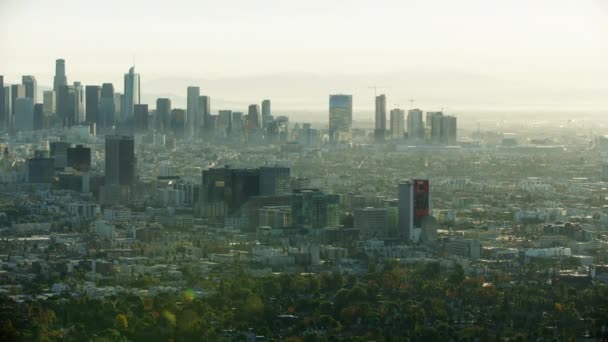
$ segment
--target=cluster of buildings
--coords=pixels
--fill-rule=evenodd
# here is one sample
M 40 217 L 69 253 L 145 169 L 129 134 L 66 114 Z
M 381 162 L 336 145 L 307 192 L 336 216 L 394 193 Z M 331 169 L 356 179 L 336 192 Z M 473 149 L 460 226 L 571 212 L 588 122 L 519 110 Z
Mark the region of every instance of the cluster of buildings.
M 456 118 L 439 112 L 394 109 L 387 113 L 386 95 L 377 95 L 374 134 L 352 128 L 353 103 L 351 95 L 329 95 L 329 129 L 314 127 L 309 123 L 290 124 L 286 116 L 273 116 L 269 99 L 249 106 L 246 112 L 222 110 L 212 114 L 209 97 L 201 94 L 199 87 L 188 87 L 186 109 L 173 108 L 170 98 L 158 98 L 155 110 L 141 103 L 140 77 L 132 67 L 126 75 L 123 94 L 115 93 L 113 85 L 68 85 L 64 61 L 57 60 L 54 89 L 43 92 L 42 104 L 36 102 L 36 78 L 27 75 L 19 85 L 0 86 L 0 261 L 5 284 L 25 284 L 38 276 L 59 275 L 64 279 L 83 274 L 90 285 L 101 279 L 117 286 L 100 292 L 111 293 L 139 276 L 151 277 L 174 290 L 186 285 L 182 270 L 189 269 L 198 276 L 227 276 L 236 264 L 254 276 L 280 272 L 316 272 L 321 270 L 362 274 L 375 264 L 391 258 L 403 262 L 439 262 L 444 266 L 463 264 L 469 274 L 483 274 L 498 270 L 516 274 L 524 263 L 540 260 L 576 259 L 585 270 L 603 274 L 602 249 L 608 241 L 608 193 L 595 146 L 577 134 L 555 135 L 572 139 L 570 149 L 525 148 L 504 145 L 511 135 L 477 131 L 458 148 Z M 552 139 L 531 135 L 529 146 Z M 362 144 L 349 144 L 363 135 L 368 139 Z M 149 291 L 168 290 L 155 284 Z M 0 291 L 14 291 L 2 285 Z M 55 287 L 61 292 L 65 284 Z

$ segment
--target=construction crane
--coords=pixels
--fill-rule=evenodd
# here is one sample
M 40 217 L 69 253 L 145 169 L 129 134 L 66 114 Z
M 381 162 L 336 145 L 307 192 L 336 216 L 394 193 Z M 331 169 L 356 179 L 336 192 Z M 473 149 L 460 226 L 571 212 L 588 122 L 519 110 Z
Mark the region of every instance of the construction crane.
M 379 88 L 383 89 L 381 88 L 390 88 L 386 86 L 380 86 L 374 85 L 372 86 L 367 87 L 370 89 L 374 89 L 374 95 L 377 96 L 377 89 Z

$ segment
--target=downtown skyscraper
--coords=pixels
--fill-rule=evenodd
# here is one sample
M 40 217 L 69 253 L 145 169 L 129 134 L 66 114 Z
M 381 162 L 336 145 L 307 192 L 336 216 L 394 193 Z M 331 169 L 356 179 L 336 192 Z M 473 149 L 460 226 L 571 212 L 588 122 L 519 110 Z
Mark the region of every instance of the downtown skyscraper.
M 404 110 L 397 108 L 390 110 L 390 138 L 396 140 L 402 139 L 404 135 Z
M 105 185 L 133 186 L 135 182 L 135 163 L 134 140 L 132 136 L 110 135 L 105 136 Z
M 337 95 L 329 95 L 329 140 L 331 143 L 346 142 L 350 142 L 352 139 L 352 116 L 353 112 L 352 95 L 335 94 Z
M 199 106 L 200 88 L 195 86 L 189 86 L 187 89 L 187 98 L 186 121 L 186 126 L 187 133 L 191 136 L 197 135 L 201 125 L 201 118 L 202 120 L 201 112 Z
M 375 142 L 380 143 L 384 142 L 385 138 L 386 126 L 386 96 L 383 94 L 375 97 L 375 123 L 374 138 Z
M 409 109 L 407 117 L 407 126 L 408 140 L 415 142 L 419 142 L 424 141 L 425 137 L 425 128 L 424 123 L 422 118 L 424 113 L 419 109 Z
M 22 76 L 22 83 L 25 88 L 25 96 L 31 99 L 33 103 L 37 103 L 37 82 L 35 76 L 29 75 L 24 75 L 26 76 Z
M 65 60 L 61 59 L 57 59 L 56 61 L 55 70 L 54 82 L 54 86 L 53 90 L 57 93 L 58 92 L 60 87 L 63 86 L 67 85 L 67 79 L 65 65 Z
M 122 109 L 123 119 L 133 118 L 134 113 L 134 105 L 140 104 L 140 75 L 135 73 L 135 66 L 132 66 L 127 74 L 124 75 L 124 106 Z

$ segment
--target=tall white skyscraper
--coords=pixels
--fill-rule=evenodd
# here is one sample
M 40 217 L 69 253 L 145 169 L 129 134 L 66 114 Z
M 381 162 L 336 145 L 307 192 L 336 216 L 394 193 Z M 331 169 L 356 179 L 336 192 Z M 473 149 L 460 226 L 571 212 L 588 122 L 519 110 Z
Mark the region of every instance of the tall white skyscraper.
M 124 103 L 123 114 L 124 118 L 132 118 L 134 114 L 134 104 L 140 104 L 140 75 L 135 73 L 134 66 L 129 69 L 129 73 L 124 75 Z
M 187 102 L 186 121 L 187 133 L 191 136 L 196 136 L 199 131 L 202 124 L 201 114 L 201 110 L 199 110 L 199 106 L 200 88 L 195 86 L 189 86 L 187 89 Z

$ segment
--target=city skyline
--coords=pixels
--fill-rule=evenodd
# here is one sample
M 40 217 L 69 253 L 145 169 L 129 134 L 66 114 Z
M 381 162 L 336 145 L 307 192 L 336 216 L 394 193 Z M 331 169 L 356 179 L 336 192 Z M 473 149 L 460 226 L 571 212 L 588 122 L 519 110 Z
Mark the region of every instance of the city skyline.
M 500 2 L 495 7 L 478 0 L 469 0 L 457 3 L 436 0 L 428 3 L 383 1 L 374 6 L 362 1 L 326 4 L 314 1 L 307 6 L 299 5 L 287 6 L 267 0 L 255 5 L 237 1 L 212 6 L 206 2 L 179 1 L 173 5 L 136 1 L 122 6 L 141 14 L 135 18 L 114 11 L 112 2 L 87 10 L 76 1 L 62 0 L 57 8 L 43 2 L 7 0 L 0 5 L 0 38 L 27 17 L 30 24 L 22 30 L 20 39 L 2 39 L 6 43 L 0 53 L 0 68 L 8 84 L 15 83 L 24 75 L 36 75 L 41 91 L 51 86 L 54 73 L 50 64 L 57 58 L 65 58 L 68 79 L 86 85 L 110 82 L 118 88 L 125 71 L 134 64 L 142 76 L 142 102 L 149 103 L 157 97 L 169 97 L 179 106 L 186 102 L 183 87 L 195 85 L 221 103 L 251 103 L 253 98 L 272 97 L 277 112 L 305 107 L 313 111 L 324 108 L 324 94 L 343 92 L 353 94 L 354 98 L 373 97 L 368 87 L 374 84 L 390 86 L 384 93 L 404 110 L 408 99 L 414 97 L 422 107 L 451 107 L 458 111 L 477 110 L 551 111 L 556 110 L 604 111 L 605 79 L 608 75 L 606 37 L 608 9 L 604 2 L 591 0 L 573 3 L 565 1 L 537 1 L 532 7 L 523 1 Z M 153 25 L 152 20 L 167 14 L 167 25 Z M 104 15 L 112 15 L 113 25 L 103 25 Z M 349 15 L 340 15 L 342 7 L 347 5 Z M 162 49 L 162 42 L 170 43 L 171 49 Z M 307 24 L 312 18 L 317 24 L 314 28 Z M 204 37 L 205 44 L 191 45 Z M 81 45 L 86 40 L 96 44 Z

